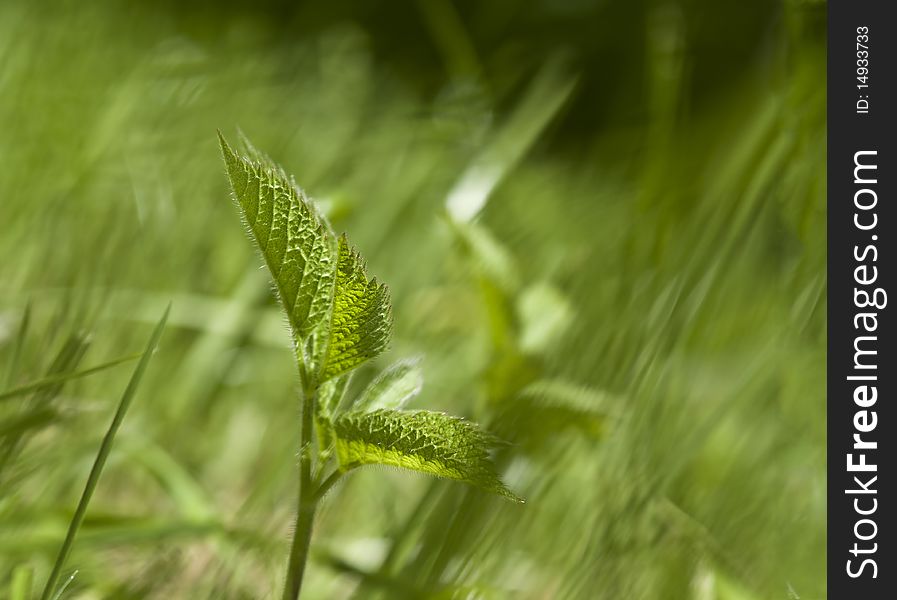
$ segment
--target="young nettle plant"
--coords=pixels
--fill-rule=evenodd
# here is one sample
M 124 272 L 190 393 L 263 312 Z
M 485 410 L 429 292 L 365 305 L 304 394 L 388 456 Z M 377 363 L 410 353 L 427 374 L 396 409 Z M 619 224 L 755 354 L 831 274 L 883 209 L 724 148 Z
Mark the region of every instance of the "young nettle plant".
M 516 501 L 520 500 L 501 482 L 489 453 L 496 440 L 471 422 L 439 412 L 403 409 L 404 404 L 418 393 L 423 379 L 416 361 L 402 361 L 385 370 L 356 398 L 343 398 L 353 370 L 385 350 L 392 332 L 392 315 L 388 287 L 368 276 L 363 259 L 344 235 L 337 237 L 326 220 L 283 170 L 243 140 L 244 152 L 238 155 L 219 133 L 227 173 L 241 214 L 269 269 L 290 325 L 300 377 L 302 400 L 300 436 L 298 507 L 283 598 L 289 600 L 299 597 L 316 509 L 326 492 L 346 473 L 363 465 L 378 464 L 404 468 L 468 483 Z

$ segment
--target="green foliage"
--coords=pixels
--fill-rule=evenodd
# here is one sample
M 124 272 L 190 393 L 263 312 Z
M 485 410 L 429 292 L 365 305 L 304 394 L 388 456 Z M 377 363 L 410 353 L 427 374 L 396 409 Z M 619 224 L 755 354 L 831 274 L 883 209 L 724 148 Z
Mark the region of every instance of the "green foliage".
M 283 171 L 245 141 L 247 156 L 238 156 L 219 133 L 219 139 L 232 189 L 244 219 L 265 260 L 290 323 L 303 375 L 316 385 L 353 369 L 382 352 L 388 344 L 392 328 L 392 316 L 388 289 L 385 285 L 367 276 L 363 259 L 343 234 L 336 243 L 327 222 Z
M 32 570 L 36 594 L 44 584 L 103 433 L 135 363 L 73 377 L 141 349 L 169 299 L 174 301 L 162 351 L 157 352 L 119 434 L 62 576 L 79 571 L 62 598 L 178 598 L 228 600 L 269 597 L 284 576 L 285 516 L 296 508 L 297 376 L 288 323 L 254 243 L 228 204 L 224 164 L 209 142 L 216 127 L 239 122 L 316 197 L 313 206 L 360 249 L 372 271 L 390 287 L 396 324 L 390 350 L 318 387 L 320 418 L 311 447 L 327 458 L 324 481 L 339 464 L 331 424 L 381 369 L 406 355 L 425 354 L 426 385 L 408 408 L 435 408 L 466 417 L 513 445 L 494 449 L 493 460 L 529 505 L 526 514 L 467 485 L 390 468 L 357 468 L 331 488 L 317 517 L 303 600 L 463 597 L 592 600 L 825 598 L 825 412 L 825 286 L 825 4 L 779 0 L 758 2 L 536 3 L 527 11 L 512 3 L 374 1 L 369 12 L 350 14 L 327 2 L 223 2 L 200 14 L 172 2 L 56 2 L 0 1 L 0 52 L 3 74 L 0 192 L 0 394 L 18 390 L 0 401 L 0 596 L 5 598 L 21 564 Z M 446 214 L 471 215 L 465 238 L 452 234 Z M 470 211 L 447 213 L 447 198 L 471 198 Z M 344 568 L 317 557 L 322 547 L 332 551 Z M 568 395 L 559 382 L 593 393 Z
M 244 219 L 265 260 L 288 318 L 303 373 L 312 378 L 322 369 L 327 345 L 328 327 L 333 311 L 336 255 L 335 240 L 327 225 L 300 191 L 281 170 L 247 144 L 248 158 L 237 155 L 219 133 L 222 151 L 233 191 Z
M 336 446 L 341 470 L 346 471 L 365 465 L 380 464 L 399 467 L 468 483 L 520 502 L 501 482 L 488 452 L 495 440 L 472 423 L 443 413 L 427 411 L 397 411 L 381 409 L 370 412 L 348 412 L 335 421 Z
M 244 140 L 246 156 L 238 156 L 219 132 L 219 141 L 233 192 L 250 233 L 262 253 L 290 324 L 302 378 L 304 400 L 300 438 L 300 497 L 283 598 L 287 600 L 299 598 L 317 502 L 346 471 L 368 464 L 390 465 L 467 483 L 516 501 L 521 501 L 501 482 L 489 454 L 495 440 L 470 422 L 440 413 L 424 411 L 407 412 L 396 410 L 419 391 L 423 380 L 415 361 L 399 363 L 376 378 L 355 402 L 356 410 L 334 417 L 348 385 L 350 372 L 387 349 L 394 323 L 387 285 L 369 277 L 362 257 L 343 233 L 334 247 L 330 226 L 282 170 Z M 338 468 L 325 476 L 334 445 L 339 463 Z M 312 442 L 317 441 L 317 456 L 311 453 Z
M 282 170 L 247 143 L 247 157 L 238 156 L 219 133 L 219 139 L 234 194 L 249 228 L 265 259 L 289 319 L 297 346 L 302 349 L 300 368 L 312 375 L 314 384 L 305 388 L 307 393 L 317 394 L 316 412 L 319 436 L 329 442 L 329 420 L 343 395 L 348 379 L 339 377 L 380 354 L 388 344 L 393 326 L 388 287 L 367 275 L 363 259 L 344 234 L 339 239 L 334 263 L 329 223 L 317 213 L 304 194 L 286 176 Z M 490 438 L 468 422 L 438 413 L 394 411 L 419 392 L 423 380 L 416 361 L 404 361 L 392 366 L 371 383 L 355 403 L 356 411 L 342 416 L 334 422 L 337 449 L 343 472 L 366 463 L 390 464 L 473 484 L 508 497 L 514 497 L 499 480 L 489 458 Z M 318 359 L 321 346 L 327 348 L 323 363 Z
M 379 355 L 387 347 L 392 329 L 392 316 L 388 289 L 385 285 L 367 277 L 363 260 L 343 234 L 340 238 L 330 325 L 328 351 L 322 377 L 326 380 L 346 372 Z

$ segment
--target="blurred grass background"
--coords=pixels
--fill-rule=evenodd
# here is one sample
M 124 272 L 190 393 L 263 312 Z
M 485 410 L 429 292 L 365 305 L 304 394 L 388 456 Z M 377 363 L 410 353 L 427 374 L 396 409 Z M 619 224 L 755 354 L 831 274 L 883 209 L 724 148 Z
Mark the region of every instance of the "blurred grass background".
M 391 286 L 398 329 L 390 353 L 377 362 L 422 353 L 427 383 L 414 405 L 468 415 L 512 443 L 497 457 L 511 487 L 528 501 L 520 507 L 460 486 L 386 469 L 360 471 L 326 500 L 318 525 L 305 594 L 309 598 L 564 598 L 740 600 L 825 597 L 824 230 L 825 98 L 824 3 L 796 0 L 493 1 L 113 2 L 11 0 L 0 4 L 0 385 L 8 391 L 49 376 L 58 382 L 28 394 L 0 396 L 0 598 L 25 599 L 28 579 L 41 589 L 133 363 L 74 378 L 69 374 L 140 352 L 169 299 L 174 303 L 169 325 L 121 430 L 67 567 L 65 598 L 276 598 L 283 574 L 296 486 L 297 382 L 283 322 L 227 190 L 214 130 L 234 135 L 238 127 L 289 171 L 368 258 L 371 271 Z M 376 371 L 368 366 L 355 380 L 359 386 Z

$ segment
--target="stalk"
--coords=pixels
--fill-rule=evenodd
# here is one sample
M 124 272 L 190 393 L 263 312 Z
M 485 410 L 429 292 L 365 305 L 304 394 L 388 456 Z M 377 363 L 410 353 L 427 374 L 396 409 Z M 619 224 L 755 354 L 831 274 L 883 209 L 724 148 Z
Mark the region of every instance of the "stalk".
M 304 573 L 309 551 L 313 523 L 317 507 L 317 503 L 313 501 L 308 503 L 301 501 L 298 510 L 289 560 L 287 577 L 283 595 L 283 600 L 297 600 L 301 591 Z
M 312 489 L 312 459 L 313 413 L 317 388 L 304 386 L 303 395 L 304 399 L 300 437 L 300 483 L 296 518 L 288 563 L 288 569 L 282 597 L 285 600 L 297 600 L 300 594 L 306 565 L 308 557 L 313 524 L 319 498 Z

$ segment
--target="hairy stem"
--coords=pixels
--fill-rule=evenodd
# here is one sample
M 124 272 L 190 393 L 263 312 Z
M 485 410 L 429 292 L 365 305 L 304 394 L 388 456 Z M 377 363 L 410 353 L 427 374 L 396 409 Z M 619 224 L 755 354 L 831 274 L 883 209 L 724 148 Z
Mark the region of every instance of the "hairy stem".
M 304 503 L 300 501 L 290 555 L 286 584 L 284 588 L 283 600 L 297 600 L 300 594 L 304 573 L 309 551 L 313 522 L 317 506 L 315 502 Z
M 310 542 L 318 498 L 312 487 L 312 458 L 313 412 L 315 403 L 316 389 L 305 388 L 303 392 L 304 399 L 300 437 L 300 484 L 296 519 L 288 564 L 287 576 L 282 596 L 283 600 L 298 600 L 309 552 Z

